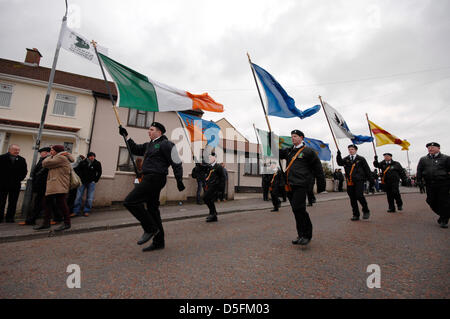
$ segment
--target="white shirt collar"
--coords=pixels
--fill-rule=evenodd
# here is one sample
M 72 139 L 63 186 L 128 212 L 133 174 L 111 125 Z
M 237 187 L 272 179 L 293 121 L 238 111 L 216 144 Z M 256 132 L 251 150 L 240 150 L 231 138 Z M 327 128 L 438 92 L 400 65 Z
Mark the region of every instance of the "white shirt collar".
M 293 147 L 297 149 L 302 147 L 306 145 L 305 144 L 304 142 L 303 142 L 298 145 Z
M 153 142 L 154 142 L 160 138 L 161 138 L 162 135 L 157 138 L 153 140 L 150 141 Z
M 213 166 L 217 163 L 216 162 L 215 160 L 214 162 L 209 165 Z

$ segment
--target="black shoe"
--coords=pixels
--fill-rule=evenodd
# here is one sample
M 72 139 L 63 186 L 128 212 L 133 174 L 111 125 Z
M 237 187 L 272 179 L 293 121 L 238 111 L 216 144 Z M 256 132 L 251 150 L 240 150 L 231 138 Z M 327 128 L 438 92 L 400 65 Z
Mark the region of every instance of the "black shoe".
M 387 212 L 390 213 L 394 213 L 397 211 L 394 209 L 388 209 Z
M 402 206 L 398 206 L 398 211 L 402 211 L 403 210 Z
M 280 210 L 277 208 L 275 208 L 270 211 L 272 212 L 276 212 Z
M 153 232 L 148 233 L 146 232 L 145 231 L 141 238 L 137 243 L 139 245 L 141 245 L 147 242 L 151 239 L 157 234 L 159 233 L 159 230 L 157 230 Z
M 359 216 L 352 216 L 351 220 L 354 221 L 358 221 L 360 219 Z
M 217 222 L 218 220 L 217 215 L 210 215 L 206 218 L 206 222 Z
M 50 228 L 50 224 L 41 224 L 43 225 L 38 225 L 32 228 L 35 230 L 39 230 L 48 229 Z
M 314 205 L 312 203 L 308 203 L 307 205 L 308 207 L 312 207 Z
M 298 239 L 292 240 L 292 244 L 296 245 L 300 244 L 300 243 L 302 239 L 301 237 L 297 237 L 297 238 Z
M 62 225 L 55 229 L 53 230 L 56 231 L 62 231 L 68 229 L 72 228 L 71 227 L 71 225 L 69 224 L 62 224 Z
M 152 243 L 151 245 L 147 247 L 142 249 L 143 252 L 156 250 L 163 249 L 164 249 L 165 245 L 163 244 L 158 244 Z
M 448 228 L 448 221 L 447 223 L 445 222 L 441 222 L 440 225 L 441 228 Z
M 370 212 L 367 212 L 363 213 L 363 219 L 369 219 L 370 215 Z
M 301 238 L 298 244 L 303 246 L 308 244 L 311 240 L 312 239 L 305 238 Z

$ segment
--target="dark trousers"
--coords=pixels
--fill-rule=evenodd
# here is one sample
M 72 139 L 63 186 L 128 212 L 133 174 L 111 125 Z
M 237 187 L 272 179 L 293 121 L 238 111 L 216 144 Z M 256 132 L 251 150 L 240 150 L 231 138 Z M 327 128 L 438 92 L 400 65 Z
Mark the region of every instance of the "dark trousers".
M 70 190 L 68 195 L 67 202 L 69 209 L 70 212 L 73 212 L 74 203 L 75 201 L 78 189 L 79 188 L 75 188 Z
M 284 202 L 286 202 L 287 198 L 286 190 L 285 189 L 284 185 L 280 185 L 279 189 L 279 193 L 281 197 L 282 197 Z
M 450 194 L 449 196 L 450 189 L 450 185 L 428 184 L 427 183 L 426 188 L 427 196 L 426 201 L 434 212 L 438 215 L 445 221 L 448 222 L 450 215 Z
M 279 208 L 281 206 L 281 202 L 279 198 L 280 194 L 281 187 L 277 186 L 273 185 L 275 186 L 272 186 L 271 194 L 271 198 L 273 205 L 275 209 Z
M 342 192 L 343 190 L 343 180 L 339 180 L 338 189 L 339 192 Z
M 214 202 L 217 198 L 218 192 L 216 188 L 212 187 L 210 188 L 208 188 L 205 192 L 203 200 L 209 209 L 209 214 L 212 215 L 217 215 L 217 213 Z
M 0 221 L 3 221 L 7 198 L 8 200 L 8 206 L 6 214 L 6 221 L 14 221 L 15 216 L 16 212 L 17 203 L 19 196 L 20 192 L 20 188 L 16 189 L 18 190 L 2 191 L 0 193 Z
M 70 218 L 70 214 L 69 209 L 67 203 L 67 194 L 54 194 L 45 196 L 44 207 L 44 224 L 49 225 L 52 214 L 56 217 L 58 213 L 55 210 L 54 204 L 56 201 L 56 208 L 64 217 L 64 222 L 67 226 L 71 224 Z
M 369 212 L 369 208 L 368 207 L 367 202 L 363 194 L 364 190 L 364 182 L 362 181 L 357 181 L 353 183 L 355 184 L 354 185 L 350 186 L 347 185 L 347 192 L 350 198 L 351 208 L 352 206 L 353 215 L 359 217 L 360 215 L 358 204 L 358 202 L 361 204 L 363 213 L 367 213 Z
M 26 219 L 26 223 L 34 224 L 36 221 L 40 216 L 45 204 L 45 189 L 43 192 L 41 191 L 34 193 L 33 194 L 34 199 L 33 203 L 33 207 Z
M 292 186 L 292 191 L 287 193 L 287 196 L 290 202 L 292 208 L 296 223 L 296 227 L 297 231 L 299 237 L 310 239 L 312 238 L 312 224 L 309 215 L 306 210 L 306 199 L 307 189 L 302 187 Z
M 398 207 L 402 207 L 403 205 L 399 189 L 399 184 L 398 182 L 395 182 L 391 183 L 384 183 L 385 187 L 384 188 L 386 192 L 389 208 L 390 209 L 395 210 L 394 200 L 396 202 L 397 206 Z
M 149 174 L 144 176 L 141 182 L 135 185 L 135 188 L 129 193 L 124 202 L 124 205 L 140 223 L 145 232 L 152 233 L 159 229 L 159 233 L 154 237 L 153 242 L 156 244 L 164 244 L 164 232 L 159 207 L 160 204 L 159 199 L 161 190 L 165 185 L 168 178 L 164 175 L 155 175 Z M 146 203 L 147 209 L 145 208 L 144 203 Z
M 196 197 L 197 203 L 200 203 L 201 201 L 201 192 L 203 188 L 204 190 L 205 184 L 205 180 L 201 179 L 197 179 L 197 192 Z
M 263 185 L 263 199 L 264 201 L 268 201 L 269 187 L 269 185 Z

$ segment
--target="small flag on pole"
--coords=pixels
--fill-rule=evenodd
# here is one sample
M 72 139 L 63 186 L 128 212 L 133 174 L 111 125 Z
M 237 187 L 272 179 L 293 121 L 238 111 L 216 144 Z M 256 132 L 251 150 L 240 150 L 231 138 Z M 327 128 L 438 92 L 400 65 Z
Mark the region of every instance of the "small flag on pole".
M 201 119 L 201 118 L 185 114 L 185 113 L 178 112 L 178 114 L 182 120 L 185 127 L 190 134 L 191 142 L 200 141 L 207 141 L 207 145 L 210 145 L 211 147 L 215 147 L 219 144 L 220 136 L 219 138 L 220 127 L 216 124 L 214 122 Z
M 265 70 L 257 65 L 253 63 L 251 64 L 263 86 L 267 98 L 268 108 L 268 115 L 270 115 L 285 118 L 299 117 L 302 119 L 312 116 L 320 110 L 320 105 L 316 105 L 304 111 L 302 111 L 296 108 L 294 99 L 288 95 L 281 85 L 277 82 L 275 78 Z
M 380 127 L 374 123 L 370 121 L 369 122 L 370 128 L 372 132 L 375 136 L 377 146 L 381 146 L 387 144 L 396 144 L 401 146 L 403 151 L 404 150 L 409 150 L 410 143 L 405 140 L 402 140 L 391 134 Z
M 304 139 L 305 145 L 312 148 L 317 154 L 320 160 L 325 161 L 330 161 L 331 159 L 331 152 L 329 148 L 329 144 L 323 142 L 323 141 L 316 139 L 305 137 Z M 280 136 L 279 139 L 279 149 L 291 147 L 293 145 L 291 136 Z
M 73 53 L 86 59 L 98 65 L 98 60 L 96 56 L 95 50 L 93 46 L 88 39 L 72 30 L 65 25 L 62 33 L 61 42 L 61 47 L 68 51 Z M 108 55 L 108 49 L 104 47 L 97 45 L 97 50 L 105 55 Z
M 216 102 L 206 93 L 200 94 L 192 94 L 189 92 L 177 89 L 150 79 L 146 76 L 135 71 L 115 61 L 100 53 L 99 55 L 105 67 L 113 79 L 119 92 L 119 96 L 117 104 L 120 107 L 134 108 L 144 111 L 160 112 L 173 111 L 181 111 L 197 109 L 214 112 L 223 112 L 223 105 Z
M 340 113 L 323 100 L 323 108 L 326 113 L 333 131 L 336 137 L 336 138 L 340 139 L 347 138 L 351 139 L 354 144 L 361 144 L 367 142 L 372 142 L 373 138 L 369 136 L 358 135 L 354 135 L 350 130 L 346 122 Z

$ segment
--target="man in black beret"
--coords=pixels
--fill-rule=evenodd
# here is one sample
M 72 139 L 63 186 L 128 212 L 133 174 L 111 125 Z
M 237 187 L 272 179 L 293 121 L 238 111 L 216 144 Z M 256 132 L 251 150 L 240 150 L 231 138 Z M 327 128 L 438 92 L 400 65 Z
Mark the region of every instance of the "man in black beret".
M 217 156 L 213 151 L 209 156 L 208 174 L 205 180 L 206 184 L 205 189 L 205 193 L 203 199 L 204 203 L 208 206 L 209 210 L 209 214 L 207 218 L 206 217 L 206 222 L 214 222 L 218 221 L 216 208 L 214 203 L 217 198 L 219 192 L 225 185 L 225 175 L 223 167 L 217 163 Z
M 383 153 L 384 160 L 378 163 L 378 156 L 374 156 L 374 161 L 373 163 L 374 167 L 381 169 L 381 182 L 383 189 L 386 193 L 389 207 L 387 212 L 392 213 L 396 212 L 394 201 L 396 202 L 398 210 L 401 211 L 403 206 L 403 204 L 399 189 L 399 184 L 400 178 L 404 184 L 407 179 L 407 177 L 403 168 L 399 162 L 392 160 L 392 153 Z
M 46 187 L 48 173 L 48 169 L 42 167 L 42 163 L 50 154 L 51 147 L 44 147 L 38 150 L 40 156 L 39 160 L 34 169 L 31 173 L 30 176 L 32 184 L 32 191 L 34 195 L 34 200 L 33 209 L 29 213 L 26 218 L 25 222 L 20 222 L 19 225 L 35 225 L 37 218 L 39 218 L 43 209 Z
M 349 155 L 342 159 L 340 150 L 337 151 L 337 164 L 344 167 L 347 185 L 347 192 L 349 196 L 353 212 L 352 221 L 358 221 L 360 218 L 360 214 L 358 202 L 361 204 L 363 213 L 363 219 L 368 219 L 370 216 L 370 212 L 364 194 L 364 183 L 368 179 L 370 188 L 374 187 L 374 183 L 370 169 L 365 158 L 357 154 L 358 147 L 352 143 L 348 148 Z
M 310 241 L 312 237 L 312 224 L 308 213 L 306 210 L 306 197 L 311 181 L 315 178 L 317 181 L 317 193 L 325 191 L 326 182 L 321 162 L 316 153 L 312 148 L 306 146 L 304 140 L 304 134 L 299 130 L 293 130 L 291 134 L 293 145 L 292 147 L 281 149 L 279 153 L 281 159 L 286 159 L 286 183 L 285 187 L 287 192 L 287 196 L 290 202 L 295 218 L 298 237 L 291 242 L 295 245 L 307 245 Z
M 426 201 L 434 212 L 439 216 L 438 222 L 441 228 L 448 228 L 448 223 L 450 215 L 450 156 L 440 153 L 440 145 L 435 142 L 427 143 L 428 155 L 421 158 L 417 167 L 417 183 L 422 186 L 425 180 L 427 197 Z
M 142 180 L 128 195 L 125 199 L 124 205 L 135 217 L 141 224 L 145 232 L 136 244 L 141 245 L 153 238 L 153 241 L 151 245 L 143 249 L 143 251 L 151 251 L 164 248 L 165 244 L 163 227 L 159 209 L 160 202 L 159 201 L 161 189 L 166 185 L 168 172 L 168 166 L 172 167 L 177 184 L 177 187 L 180 192 L 184 190 L 183 180 L 183 171 L 182 164 L 174 145 L 164 134 L 166 131 L 163 125 L 155 121 L 150 127 L 148 133 L 150 141 L 143 144 L 137 144 L 130 138 L 127 142 L 130 147 L 132 153 L 139 156 L 144 156 L 142 167 Z M 122 136 L 126 137 L 129 133 L 120 125 L 119 132 Z M 146 203 L 147 209 L 143 204 Z

